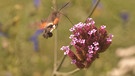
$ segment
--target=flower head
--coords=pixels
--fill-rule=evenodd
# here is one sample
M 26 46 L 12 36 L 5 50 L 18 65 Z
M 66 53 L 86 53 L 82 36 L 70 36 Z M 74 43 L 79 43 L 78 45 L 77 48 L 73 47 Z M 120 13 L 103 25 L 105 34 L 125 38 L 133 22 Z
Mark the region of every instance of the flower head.
M 77 67 L 82 69 L 83 68 L 88 68 L 95 59 L 99 57 L 99 53 L 104 52 L 110 45 L 111 44 L 113 35 L 108 35 L 108 34 L 105 28 L 107 27 L 103 25 L 98 29 L 95 25 L 95 22 L 91 19 L 93 18 L 88 18 L 85 23 L 83 23 L 81 22 L 73 26 L 70 30 L 72 33 L 69 38 L 71 39 L 70 45 L 74 46 L 75 50 L 76 49 L 75 53 L 68 47 L 70 46 L 64 46 L 60 49 L 63 50 L 64 50 L 64 55 L 68 55 L 71 59 L 72 61 L 71 63 L 76 65 Z

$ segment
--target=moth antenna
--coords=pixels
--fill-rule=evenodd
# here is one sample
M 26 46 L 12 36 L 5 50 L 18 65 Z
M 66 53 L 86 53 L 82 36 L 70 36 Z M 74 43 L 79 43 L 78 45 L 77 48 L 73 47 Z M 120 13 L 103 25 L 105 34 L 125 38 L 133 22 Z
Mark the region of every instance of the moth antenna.
M 60 11 L 67 6 L 70 2 L 71 1 L 68 2 L 59 9 L 58 11 Z
M 72 21 L 70 20 L 68 16 L 60 12 L 60 14 L 61 14 L 67 18 L 72 25 L 74 25 Z

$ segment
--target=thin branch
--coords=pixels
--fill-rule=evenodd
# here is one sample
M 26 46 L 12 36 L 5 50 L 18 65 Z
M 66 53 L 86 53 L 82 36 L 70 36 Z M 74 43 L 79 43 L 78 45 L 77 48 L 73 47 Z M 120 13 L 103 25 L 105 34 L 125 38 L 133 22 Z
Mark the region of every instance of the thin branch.
M 74 70 L 67 73 L 66 75 L 68 75 L 68 76 L 77 72 L 81 69 L 78 68 Z
M 98 5 L 100 1 L 101 0 L 97 0 L 97 1 L 94 6 L 93 6 L 91 11 L 88 17 L 87 18 L 91 17 L 93 13 Z
M 55 74 L 59 76 L 68 76 L 75 73 L 79 71 L 80 69 L 77 68 L 77 69 L 71 71 L 66 73 L 60 72 L 56 72 Z
M 64 55 L 61 61 L 60 62 L 60 63 L 57 68 L 53 73 L 54 73 L 53 76 L 56 76 L 58 74 L 56 73 L 60 74 L 64 74 L 57 71 L 61 70 L 59 69 L 61 68 L 64 61 L 67 56 L 68 55 Z M 75 71 L 74 69 L 73 71 L 66 73 L 65 72 L 64 75 L 67 74 L 68 74 L 68 75 L 72 73 L 73 72 L 74 73 L 78 70 Z M 73 45 L 70 45 L 70 49 L 72 46 Z
M 55 73 L 57 68 L 57 31 L 56 29 L 54 36 L 55 40 L 54 38 L 54 68 L 53 71 L 54 69 L 53 73 Z M 56 2 L 56 0 L 52 0 L 53 8 L 55 11 L 57 9 Z
M 52 76 L 56 76 L 58 72 L 60 74 L 58 71 L 59 71 L 66 57 L 66 55 L 64 55 L 60 63 L 57 68 L 55 66 Z
M 56 70 L 57 71 L 59 71 L 67 55 L 64 55 L 61 61 Z
M 57 41 L 58 43 L 57 38 L 57 30 L 55 30 L 55 34 L 54 39 L 55 37 L 54 42 L 55 43 L 54 46 L 55 44 L 54 49 L 54 66 L 56 69 L 57 65 Z

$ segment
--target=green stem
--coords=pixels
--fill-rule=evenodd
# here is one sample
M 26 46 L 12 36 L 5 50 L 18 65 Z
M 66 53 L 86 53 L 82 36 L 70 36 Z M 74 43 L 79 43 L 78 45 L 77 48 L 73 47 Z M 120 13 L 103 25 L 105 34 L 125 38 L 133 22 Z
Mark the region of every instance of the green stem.
M 55 30 L 55 39 L 54 43 L 55 41 L 54 48 L 54 68 L 58 67 L 57 66 L 57 30 Z
M 56 72 L 56 75 L 61 76 L 70 76 L 70 75 L 75 73 L 79 71 L 80 69 L 77 68 L 77 69 L 71 71 L 66 73 L 60 72 Z
M 78 68 L 74 70 L 67 73 L 66 75 L 68 76 L 77 72 L 81 69 Z
M 90 12 L 89 16 L 87 18 L 91 17 L 93 13 L 98 5 L 100 1 L 101 0 L 98 0 L 92 8 L 92 10 Z
M 56 70 L 57 71 L 59 71 L 67 55 L 64 55 L 61 61 Z
M 57 68 L 55 66 L 54 71 L 52 76 L 56 76 L 58 74 L 56 73 L 60 73 L 57 71 L 59 71 L 66 57 L 66 55 L 64 55 L 60 63 Z
M 57 71 L 59 71 L 67 55 L 64 55 L 61 61 L 56 70 Z M 72 48 L 72 45 L 70 45 L 69 48 Z
M 55 74 L 57 67 L 57 29 L 55 32 L 54 39 L 55 37 L 54 42 L 54 63 L 53 76 L 55 76 Z M 52 0 L 53 8 L 55 11 L 57 9 L 56 2 L 56 0 Z

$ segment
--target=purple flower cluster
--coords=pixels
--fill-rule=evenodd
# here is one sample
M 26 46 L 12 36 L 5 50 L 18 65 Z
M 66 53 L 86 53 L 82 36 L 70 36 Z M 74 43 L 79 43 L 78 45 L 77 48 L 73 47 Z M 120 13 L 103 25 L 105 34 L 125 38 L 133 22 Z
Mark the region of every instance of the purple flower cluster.
M 34 50 L 37 51 L 39 50 L 39 45 L 38 36 L 45 30 L 41 29 L 38 30 L 34 33 L 35 34 L 30 37 L 30 41 L 32 41 L 34 45 L 32 46 L 34 46 Z
M 42 0 L 33 0 L 35 8 L 38 9 L 40 7 L 41 1 Z
M 71 34 L 69 38 L 71 39 L 70 47 L 71 45 L 72 47 L 73 45 L 76 50 L 75 53 L 69 48 L 69 46 L 62 46 L 61 50 L 65 51 L 64 52 L 64 55 L 68 55 L 72 60 L 72 62 L 71 63 L 76 65 L 77 67 L 81 69 L 84 68 L 88 68 L 95 59 L 99 57 L 99 53 L 104 52 L 110 45 L 111 44 L 113 35 L 108 35 L 108 34 L 105 28 L 107 27 L 103 25 L 98 29 L 95 25 L 95 22 L 91 19 L 93 18 L 88 18 L 85 23 L 83 23 L 81 22 L 73 26 L 70 30 L 73 34 Z

